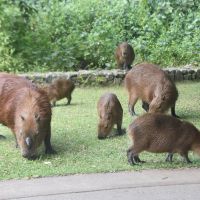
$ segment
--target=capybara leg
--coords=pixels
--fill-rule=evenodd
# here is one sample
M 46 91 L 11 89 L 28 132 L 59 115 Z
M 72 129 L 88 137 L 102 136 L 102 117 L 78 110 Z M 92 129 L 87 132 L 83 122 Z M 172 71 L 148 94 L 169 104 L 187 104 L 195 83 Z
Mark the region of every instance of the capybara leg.
M 68 99 L 67 105 L 70 105 L 71 99 L 72 99 L 71 96 L 70 94 L 70 96 L 66 98 Z
M 44 141 L 45 147 L 45 153 L 48 154 L 53 154 L 57 152 L 52 148 L 50 140 L 51 136 L 50 134 L 47 134 Z
M 51 102 L 51 104 L 53 107 L 56 106 L 56 100 L 54 98 Z
M 142 162 L 139 158 L 138 156 L 138 152 L 137 154 L 136 151 L 135 152 L 134 147 L 130 147 L 127 151 L 127 156 L 129 164 L 134 165 L 141 161 Z
M 145 163 L 145 161 L 140 160 L 139 156 L 135 156 L 135 158 L 136 162 Z
M 171 107 L 171 115 L 177 118 L 181 118 L 177 115 L 176 116 L 175 109 L 175 105 Z
M 142 102 L 142 107 L 147 113 L 149 110 L 149 104 L 147 102 L 143 101 Z
M 168 162 L 170 162 L 171 164 L 173 157 L 173 153 L 168 153 L 167 157 L 165 161 Z
M 138 97 L 134 96 L 129 96 L 129 106 L 128 104 L 129 111 L 132 116 L 136 115 L 135 111 L 134 110 L 134 106 L 138 99 Z
M 188 152 L 183 152 L 185 153 L 181 152 L 180 155 L 184 158 L 184 162 L 185 160 L 188 164 L 191 163 L 192 163 L 189 158 L 188 156 Z
M 0 139 L 6 139 L 6 137 L 2 135 L 0 135 Z
M 121 120 L 118 124 L 117 122 L 117 129 L 118 135 L 123 135 L 123 132 L 121 126 L 122 124 Z

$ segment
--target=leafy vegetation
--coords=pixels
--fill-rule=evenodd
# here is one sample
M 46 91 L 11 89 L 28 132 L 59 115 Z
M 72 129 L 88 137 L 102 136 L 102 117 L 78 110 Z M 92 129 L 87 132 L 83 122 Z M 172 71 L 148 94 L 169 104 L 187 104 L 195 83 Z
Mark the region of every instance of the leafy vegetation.
M 128 98 L 124 88 L 120 87 L 98 88 L 76 88 L 72 96 L 72 105 L 66 106 L 66 99 L 57 102 L 58 106 L 53 108 L 52 129 L 52 144 L 58 154 L 51 156 L 44 155 L 44 147 L 39 148 L 39 159 L 34 161 L 28 161 L 21 156 L 19 149 L 15 149 L 15 143 L 14 138 L 10 130 L 4 126 L 0 126 L 0 133 L 8 138 L 5 140 L 0 140 L 0 180 L 19 178 L 28 178 L 42 176 L 62 175 L 78 173 L 111 172 L 126 170 L 137 170 L 157 168 L 175 168 L 200 167 L 200 158 L 191 152 L 189 156 L 194 163 L 190 164 L 184 163 L 179 155 L 175 155 L 173 164 L 164 162 L 166 154 L 156 154 L 144 152 L 140 154 L 141 159 L 146 161 L 146 163 L 134 166 L 130 166 L 127 161 L 126 151 L 130 145 L 130 142 L 127 135 L 112 137 L 102 140 L 97 140 L 97 127 L 98 119 L 97 115 L 96 104 L 99 98 L 104 92 L 108 91 L 116 93 L 122 105 L 124 111 L 123 128 L 127 128 L 133 119 L 128 112 L 127 103 Z M 199 113 L 200 113 L 199 101 L 200 93 L 200 83 L 178 83 L 178 87 L 180 95 L 177 104 L 177 113 L 182 119 L 190 121 L 200 129 Z M 136 112 L 140 115 L 145 112 L 141 108 L 141 102 L 136 103 Z
M 77 70 L 81 68 L 106 68 L 110 69 L 115 67 L 114 52 L 116 45 L 125 40 L 132 44 L 136 52 L 136 62 L 140 62 L 145 60 L 159 64 L 162 66 L 173 65 L 183 65 L 189 63 L 198 64 L 200 60 L 200 0 L 127 0 L 40 0 L 0 0 L 0 71 L 46 71 Z

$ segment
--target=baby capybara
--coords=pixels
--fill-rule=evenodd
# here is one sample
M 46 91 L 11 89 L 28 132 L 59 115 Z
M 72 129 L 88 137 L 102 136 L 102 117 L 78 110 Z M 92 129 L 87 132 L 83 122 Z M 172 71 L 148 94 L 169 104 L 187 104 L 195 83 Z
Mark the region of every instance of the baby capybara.
M 16 139 L 17 146 L 19 146 L 21 151 L 22 156 L 26 158 L 31 159 L 35 158 L 36 154 L 36 150 L 39 145 L 44 141 L 45 147 L 45 152 L 49 154 L 54 152 L 51 145 L 50 141 L 51 135 L 51 125 L 50 127 L 51 119 L 51 106 L 46 92 L 38 88 L 30 81 L 22 77 L 15 75 L 3 73 L 0 73 L 0 122 L 11 129 Z
M 122 107 L 116 95 L 112 93 L 107 93 L 100 97 L 100 98 L 97 105 L 97 109 L 99 117 L 98 132 L 98 137 L 99 139 L 103 139 L 107 137 L 111 131 L 115 123 L 117 126 L 118 134 L 121 135 L 122 133 L 121 124 L 122 126 L 123 111 Z
M 116 47 L 115 56 L 117 64 L 117 66 L 119 69 L 123 69 L 127 70 L 131 69 L 131 65 L 135 57 L 134 51 L 131 45 L 126 42 L 122 42 L 124 43 L 119 44 L 117 48 Z
M 129 125 L 129 136 L 132 142 L 132 146 L 127 150 L 128 161 L 131 165 L 141 161 L 138 156 L 140 152 L 145 151 L 156 153 L 161 153 L 168 152 L 169 154 L 166 160 L 172 162 L 173 153 L 178 153 L 189 163 L 191 162 L 188 157 L 188 152 L 191 150 L 197 152 L 200 156 L 200 133 L 195 126 L 188 122 L 180 120 L 171 116 L 159 113 L 148 113 L 144 115 L 137 118 L 133 123 Z
M 143 63 L 135 66 L 129 71 L 125 77 L 125 86 L 128 91 L 129 97 L 129 110 L 132 115 L 135 115 L 134 106 L 139 98 L 143 101 L 143 107 L 146 111 L 153 112 L 158 112 L 162 113 L 166 112 L 171 107 L 171 114 L 176 117 L 178 117 L 175 112 L 175 104 L 178 97 L 178 92 L 174 82 L 171 79 L 167 73 L 160 69 L 156 65 L 147 63 Z
M 53 81 L 50 85 L 44 86 L 44 88 L 43 88 L 47 93 L 49 97 L 49 99 L 53 106 L 55 106 L 57 101 L 66 97 L 68 100 L 67 106 L 68 105 L 69 105 L 71 101 L 72 98 L 71 95 L 75 87 L 74 83 L 70 80 L 68 79 L 61 78 Z

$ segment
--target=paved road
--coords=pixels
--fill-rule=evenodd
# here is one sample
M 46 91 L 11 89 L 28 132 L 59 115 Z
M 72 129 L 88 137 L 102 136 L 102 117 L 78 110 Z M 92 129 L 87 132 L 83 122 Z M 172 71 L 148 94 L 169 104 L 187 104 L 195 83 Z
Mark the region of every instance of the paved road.
M 97 174 L 70 175 L 70 176 L 41 178 L 28 180 L 20 180 L 0 181 L 0 200 L 8 199 L 37 200 L 61 200 L 65 199 L 70 200 L 147 200 L 191 200 L 200 200 L 200 169 L 185 169 L 183 170 L 146 170 L 139 172 L 134 171 L 128 172 Z

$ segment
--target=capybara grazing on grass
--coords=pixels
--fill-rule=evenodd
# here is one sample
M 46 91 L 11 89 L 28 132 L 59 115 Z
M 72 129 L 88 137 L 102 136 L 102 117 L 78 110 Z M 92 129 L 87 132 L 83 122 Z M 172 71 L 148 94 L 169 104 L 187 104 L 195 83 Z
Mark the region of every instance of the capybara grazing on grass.
M 131 65 L 135 57 L 134 51 L 131 45 L 126 42 L 122 42 L 124 43 L 119 44 L 117 48 L 116 47 L 115 56 L 117 64 L 117 66 L 119 69 L 123 69 L 127 70 L 131 69 Z
M 103 95 L 102 95 L 99 100 L 97 105 L 97 109 L 99 117 L 98 132 L 98 137 L 99 139 L 103 139 L 107 137 L 111 131 L 115 123 L 116 125 L 117 123 L 117 130 L 119 135 L 123 134 L 122 132 L 121 125 L 122 127 L 123 110 L 121 105 L 116 95 L 111 93 L 107 93 Z
M 131 164 L 136 164 L 137 162 L 141 162 L 138 155 L 143 151 L 146 151 L 156 153 L 161 153 L 168 152 L 169 154 L 166 160 L 172 162 L 173 153 L 178 153 L 185 159 L 187 163 L 191 162 L 188 157 L 188 152 L 191 150 L 198 153 L 200 156 L 200 133 L 195 126 L 188 122 L 180 120 L 171 116 L 159 113 L 148 113 L 144 115 L 137 118 L 133 123 L 129 125 L 129 136 L 132 142 L 132 146 L 127 150 L 128 162 Z
M 129 110 L 132 115 L 135 115 L 134 106 L 139 98 L 143 101 L 143 108 L 147 111 L 152 112 L 158 112 L 162 113 L 166 112 L 171 107 L 171 113 L 174 117 L 178 117 L 175 112 L 175 107 L 176 101 L 178 97 L 178 92 L 174 82 L 171 79 L 167 73 L 160 69 L 154 64 L 143 63 L 135 66 L 128 72 L 125 78 L 125 86 L 128 91 L 129 97 Z
M 73 91 L 75 87 L 74 83 L 71 80 L 67 79 L 61 78 L 53 81 L 50 85 L 44 86 L 44 88 L 43 88 L 47 93 L 49 97 L 49 99 L 53 106 L 57 105 L 56 104 L 56 101 L 61 100 L 59 99 L 67 98 L 68 102 L 67 103 L 68 106 L 70 103 L 72 98 L 71 96 Z
M 44 141 L 45 147 L 45 152 L 49 154 L 54 153 L 53 149 L 50 142 L 51 134 L 51 106 L 46 92 L 39 88 L 28 80 L 22 77 L 17 76 L 12 74 L 0 73 L 0 108 L 1 106 L 0 115 L 0 123 L 10 128 L 15 136 L 17 144 L 20 148 L 22 156 L 29 159 L 32 159 L 36 157 L 36 150 L 39 145 Z

